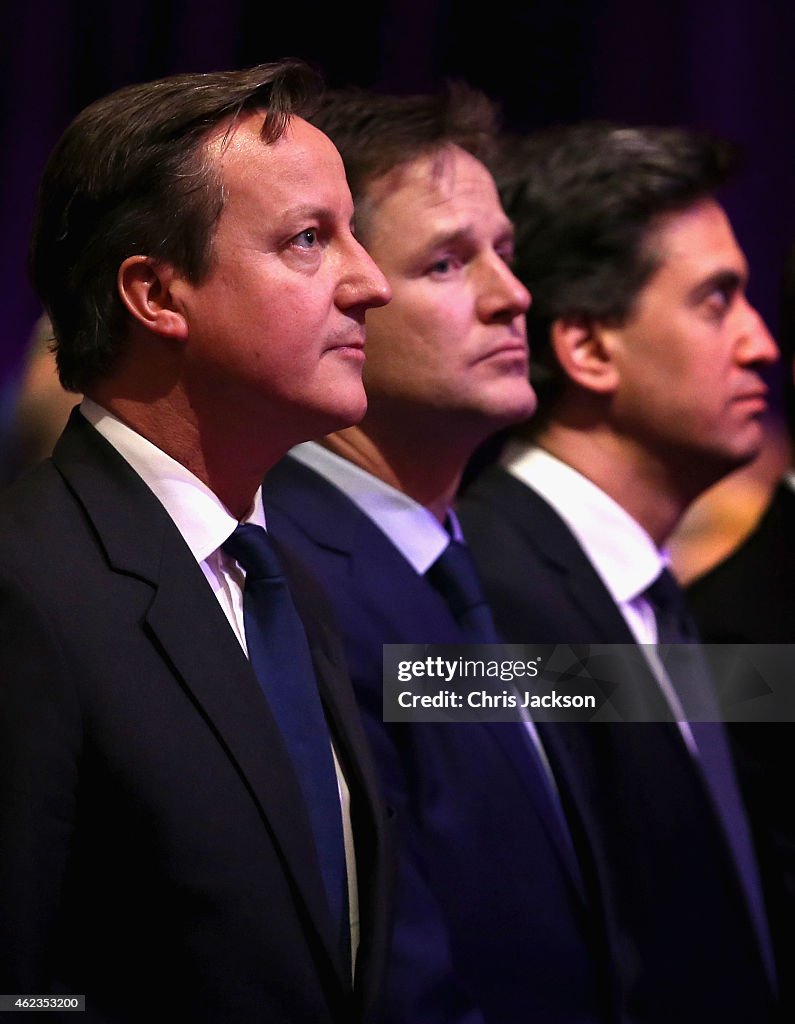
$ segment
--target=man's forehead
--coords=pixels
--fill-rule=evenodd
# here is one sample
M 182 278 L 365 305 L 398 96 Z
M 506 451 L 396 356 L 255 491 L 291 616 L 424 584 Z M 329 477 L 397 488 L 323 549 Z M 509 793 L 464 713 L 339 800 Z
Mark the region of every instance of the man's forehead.
M 399 195 L 404 200 L 410 197 L 417 202 L 430 205 L 466 195 L 469 191 L 490 192 L 497 199 L 497 190 L 492 176 L 483 163 L 470 153 L 455 144 L 447 143 L 432 150 L 418 155 L 397 165 L 368 183 L 366 187 L 367 200 L 371 204 L 377 206 Z
M 704 198 L 685 208 L 661 214 L 651 225 L 647 236 L 651 244 L 663 252 L 671 255 L 685 256 L 691 253 L 694 245 L 708 249 L 739 249 L 728 215 L 719 202 L 712 198 Z
M 257 108 L 230 119 L 213 128 L 205 140 L 205 151 L 210 157 L 223 163 L 238 154 L 246 156 L 263 152 L 272 148 L 281 149 L 313 145 L 319 148 L 334 148 L 328 137 L 300 116 L 292 114 L 288 117 L 282 134 L 275 140 L 267 140 L 262 136 L 269 112 L 263 108 Z
M 266 141 L 260 136 L 265 112 L 255 110 L 236 123 L 218 131 L 207 143 L 207 153 L 219 173 L 227 201 L 234 193 L 272 193 L 274 198 L 294 192 L 296 201 L 310 193 L 319 197 L 324 191 L 344 192 L 350 197 L 340 156 L 330 139 L 302 118 L 295 116 L 290 118 L 282 135 L 274 141 Z
M 715 199 L 705 198 L 682 210 L 673 211 L 660 216 L 650 229 L 646 238 L 646 249 L 658 262 L 658 273 L 665 270 L 709 275 L 720 269 L 734 272 L 742 276 L 747 275 L 747 263 L 738 243 L 725 210 Z

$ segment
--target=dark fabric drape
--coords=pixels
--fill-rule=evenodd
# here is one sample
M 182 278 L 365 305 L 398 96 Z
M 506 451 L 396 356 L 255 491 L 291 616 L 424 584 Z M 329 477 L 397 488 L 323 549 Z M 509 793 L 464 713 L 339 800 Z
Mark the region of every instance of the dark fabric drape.
M 86 102 L 120 85 L 178 71 L 240 66 L 288 55 L 305 57 L 321 69 L 331 85 L 353 84 L 403 92 L 432 89 L 446 77 L 464 78 L 502 102 L 508 127 L 530 128 L 588 117 L 605 117 L 639 123 L 678 123 L 712 128 L 739 143 L 746 152 L 746 170 L 725 198 L 752 268 L 751 295 L 774 330 L 777 324 L 778 280 L 786 251 L 795 237 L 795 135 L 791 127 L 795 102 L 795 8 L 788 1 L 751 4 L 746 0 L 675 1 L 664 5 L 621 0 L 493 0 L 484 6 L 444 0 L 387 0 L 334 4 L 313 0 L 276 6 L 250 0 L 226 0 L 225 4 L 180 0 L 144 0 L 132 6 L 97 0 L 6 0 L 0 44 L 0 85 L 2 89 L 0 185 L 0 290 L 0 394 L 10 392 L 24 347 L 40 309 L 27 281 L 25 262 L 36 184 L 48 153 L 66 123 Z

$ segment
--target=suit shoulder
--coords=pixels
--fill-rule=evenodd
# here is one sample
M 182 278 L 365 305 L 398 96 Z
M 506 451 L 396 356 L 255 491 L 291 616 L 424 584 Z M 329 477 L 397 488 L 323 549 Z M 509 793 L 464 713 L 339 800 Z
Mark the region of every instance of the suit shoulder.
M 50 460 L 46 460 L 0 492 L 0 558 L 9 557 L 25 548 L 64 543 L 68 535 L 67 526 L 73 529 L 73 517 L 78 516 L 78 508 L 63 479 Z

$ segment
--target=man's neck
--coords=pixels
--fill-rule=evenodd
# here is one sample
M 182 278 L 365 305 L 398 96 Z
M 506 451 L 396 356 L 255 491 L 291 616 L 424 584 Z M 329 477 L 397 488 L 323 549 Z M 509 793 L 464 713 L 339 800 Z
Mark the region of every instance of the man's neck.
M 579 472 L 606 493 L 642 526 L 659 547 L 663 545 L 689 504 L 702 488 L 693 485 L 694 494 L 688 495 L 687 482 L 628 438 L 617 436 L 608 429 L 597 426 L 584 433 L 553 420 L 534 439 L 534 443 Z
M 198 422 L 189 409 L 179 403 L 166 400 L 141 402 L 104 394 L 100 391 L 89 396 L 105 409 L 190 471 L 209 488 L 238 520 L 242 520 L 250 511 L 257 491 L 267 470 L 285 453 L 281 450 L 273 453 L 251 443 L 251 429 L 240 437 L 230 417 L 219 417 L 216 423 Z
M 428 509 L 440 522 L 444 522 L 455 499 L 467 459 L 453 446 L 445 446 L 440 439 L 433 438 L 423 447 L 416 447 L 402 438 L 397 439 L 392 436 L 377 437 L 360 427 L 352 427 L 327 436 L 322 442 L 330 450 L 410 497 Z

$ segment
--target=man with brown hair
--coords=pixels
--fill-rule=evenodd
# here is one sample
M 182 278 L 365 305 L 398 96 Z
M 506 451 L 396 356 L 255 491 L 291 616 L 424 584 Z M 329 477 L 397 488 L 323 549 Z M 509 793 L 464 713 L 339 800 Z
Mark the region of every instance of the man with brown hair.
M 213 1022 L 345 1022 L 369 1018 L 385 944 L 385 857 L 382 815 L 338 646 L 311 594 L 268 538 L 260 494 L 262 475 L 291 445 L 359 420 L 367 404 L 361 382 L 365 311 L 390 297 L 384 278 L 351 233 L 352 203 L 339 155 L 326 136 L 301 117 L 314 90 L 313 75 L 293 61 L 238 72 L 180 76 L 121 90 L 81 112 L 56 147 L 44 176 L 31 260 L 33 276 L 54 326 L 61 381 L 85 394 L 50 459 L 1 498 L 0 519 L 0 988 L 4 993 L 85 994 L 89 1020 L 176 1019 Z

